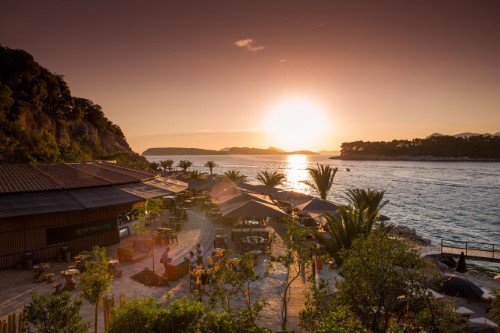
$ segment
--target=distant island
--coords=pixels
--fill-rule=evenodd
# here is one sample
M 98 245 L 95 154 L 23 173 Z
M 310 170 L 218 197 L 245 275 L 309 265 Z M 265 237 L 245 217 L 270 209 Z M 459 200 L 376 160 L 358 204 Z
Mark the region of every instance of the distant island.
M 292 155 L 296 154 L 309 155 L 318 155 L 318 153 L 305 150 L 288 152 L 275 148 L 271 147 L 267 149 L 252 148 L 246 147 L 231 147 L 220 150 L 211 150 L 195 148 L 163 147 L 165 148 L 149 148 L 142 153 L 142 156 L 158 156 L 181 155 Z
M 493 135 L 489 134 L 462 133 L 452 136 L 438 134 L 434 134 L 424 139 L 402 140 L 395 140 L 388 142 L 369 142 L 359 141 L 342 143 L 340 156 L 330 157 L 330 159 L 351 160 L 397 160 L 420 161 L 500 161 L 500 132 Z

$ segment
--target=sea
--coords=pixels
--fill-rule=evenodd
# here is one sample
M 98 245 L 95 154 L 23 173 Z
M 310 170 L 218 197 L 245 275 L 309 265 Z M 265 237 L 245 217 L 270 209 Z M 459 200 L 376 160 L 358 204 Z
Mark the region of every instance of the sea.
M 442 238 L 449 244 L 456 242 L 468 242 L 469 246 L 479 243 L 493 244 L 500 249 L 500 162 L 431 162 L 409 161 L 355 161 L 333 160 L 324 155 L 252 156 L 235 155 L 227 156 L 145 156 L 150 162 L 171 159 L 177 164 L 179 160 L 188 160 L 194 163 L 190 170 L 209 171 L 204 165 L 210 159 L 218 164 L 213 173 L 221 174 L 229 170 L 236 170 L 247 177 L 250 184 L 260 184 L 255 178 L 259 171 L 277 171 L 285 174 L 286 181 L 281 188 L 316 195 L 304 182 L 309 179 L 307 168 L 315 168 L 317 164 L 326 164 L 338 168 L 333 188 L 327 199 L 340 203 L 346 203 L 345 193 L 348 188 L 370 188 L 385 191 L 385 199 L 390 201 L 380 212 L 390 218 L 390 223 L 414 228 L 418 234 L 431 240 L 433 246 L 440 246 Z M 500 264 L 478 264 L 479 269 L 484 268 L 491 273 L 500 274 Z

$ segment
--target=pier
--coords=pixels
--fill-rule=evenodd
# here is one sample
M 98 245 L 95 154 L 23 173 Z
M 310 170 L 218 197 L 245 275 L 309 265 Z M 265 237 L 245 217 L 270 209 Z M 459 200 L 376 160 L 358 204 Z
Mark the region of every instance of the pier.
M 495 262 L 500 262 L 500 245 L 496 244 L 485 243 L 477 242 L 461 241 L 445 239 L 441 239 L 441 244 L 440 248 L 442 256 L 443 255 L 460 256 L 461 252 L 463 252 L 466 258 L 474 260 L 490 261 Z

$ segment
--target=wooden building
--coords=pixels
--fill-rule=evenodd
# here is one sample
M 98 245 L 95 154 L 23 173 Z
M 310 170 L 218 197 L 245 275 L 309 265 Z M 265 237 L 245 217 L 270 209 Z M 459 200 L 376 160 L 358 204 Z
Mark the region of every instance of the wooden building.
M 186 184 L 160 177 L 155 173 L 116 165 L 104 162 L 22 165 L 0 165 L 0 268 L 12 267 L 24 264 L 27 258 L 32 257 L 35 262 L 60 257 L 65 249 L 77 253 L 83 250 L 90 250 L 94 245 L 105 246 L 120 242 L 118 219 L 119 214 L 131 210 L 133 206 L 147 199 L 180 192 L 186 188 Z

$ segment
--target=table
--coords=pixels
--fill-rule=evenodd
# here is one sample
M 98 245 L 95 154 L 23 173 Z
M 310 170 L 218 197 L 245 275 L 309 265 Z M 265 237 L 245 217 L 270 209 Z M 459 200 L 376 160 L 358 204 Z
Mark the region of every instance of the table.
M 180 216 L 170 216 L 169 218 L 169 222 L 172 223 L 179 222 L 181 218 Z
M 68 269 L 60 272 L 61 275 L 66 278 L 66 281 L 64 286 L 61 291 L 65 291 L 66 290 L 70 291 L 76 289 L 76 281 L 74 280 L 74 276 L 78 275 L 80 273 L 78 269 Z
M 43 282 L 44 278 L 44 274 L 47 269 L 50 268 L 50 265 L 46 263 L 40 263 L 40 264 L 33 266 L 34 276 L 34 281 L 38 283 Z
M 173 234 L 174 229 L 165 227 L 158 227 L 157 230 L 159 234 L 160 238 L 159 242 L 165 242 L 168 244 L 171 238 L 172 232 Z
M 110 259 L 108 263 L 108 270 L 110 274 L 110 275 L 115 276 L 117 275 L 116 265 L 119 264 L 119 260 L 115 259 Z

